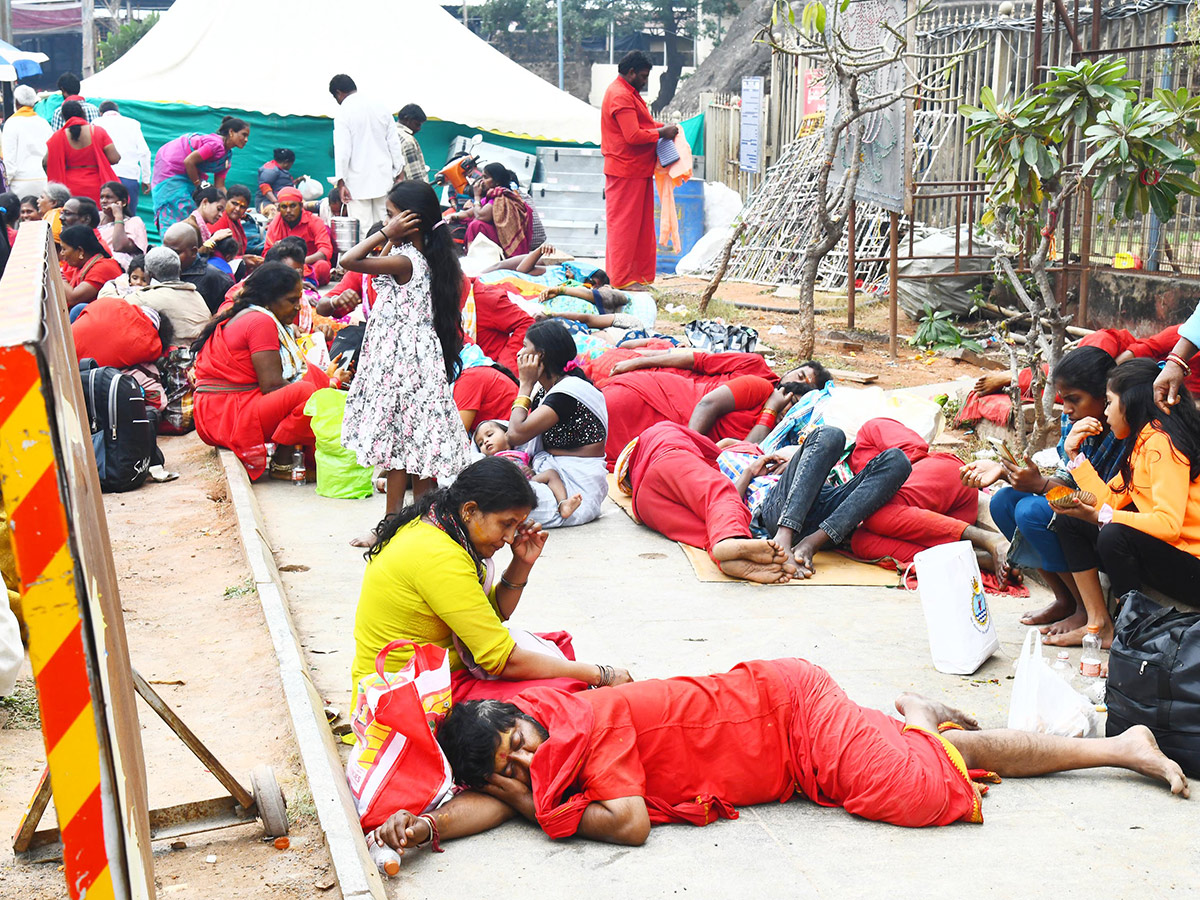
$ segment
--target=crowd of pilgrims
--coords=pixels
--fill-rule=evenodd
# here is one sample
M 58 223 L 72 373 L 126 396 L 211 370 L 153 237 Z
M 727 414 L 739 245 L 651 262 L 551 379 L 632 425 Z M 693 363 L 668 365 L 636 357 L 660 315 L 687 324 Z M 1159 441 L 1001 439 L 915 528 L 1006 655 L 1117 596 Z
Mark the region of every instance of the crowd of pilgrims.
M 764 584 L 808 578 L 824 548 L 904 569 L 923 548 L 969 540 L 997 590 L 1021 584 L 1021 569 L 1036 569 L 1055 594 L 1053 604 L 1023 617 L 1058 645 L 1078 645 L 1089 626 L 1110 643 L 1114 627 L 1099 575 L 1106 572 L 1114 597 L 1144 587 L 1187 601 L 1200 585 L 1200 421 L 1190 391 L 1200 328 L 1197 320 L 1141 340 L 1124 331 L 1099 331 L 1069 351 L 1050 375 L 1063 409 L 1057 469 L 1044 470 L 1027 459 L 964 460 L 935 448 L 903 420 L 871 418 L 849 436 L 825 419 L 855 399 L 818 361 L 801 361 L 780 375 L 756 353 L 710 352 L 655 330 L 651 295 L 611 284 L 603 268 L 578 264 L 546 244 L 533 201 L 502 164 L 484 165 L 468 194 L 434 192 L 414 137 L 425 117 L 417 106 L 401 110 L 402 166 L 364 238 L 340 247 L 331 222 L 354 211 L 347 190 L 307 200 L 291 173 L 296 154 L 281 147 L 259 169 L 258 185 L 226 184 L 232 157 L 250 138 L 247 122 L 227 116 L 211 134 L 185 134 L 150 153 L 139 130 L 111 101 L 93 107 L 68 77 L 52 121 L 39 117 L 30 88 L 16 89 L 17 113 L 4 124 L 3 144 L 9 191 L 0 197 L 9 228 L 0 237 L 4 257 L 25 222 L 48 221 L 57 245 L 77 354 L 132 373 L 156 414 L 166 410 L 168 375 L 187 385 L 187 402 L 169 424 L 237 454 L 251 479 L 355 474 L 353 494 L 385 493 L 383 520 L 354 541 L 368 556 L 355 625 L 354 682 L 373 671 L 379 650 L 397 637 L 447 648 L 456 699 L 504 700 L 537 684 L 573 689 L 630 682 L 625 667 L 576 661 L 567 634 L 532 637 L 506 628 L 552 528 L 585 525 L 598 517 L 611 490 L 625 492 L 638 522 L 707 552 L 725 574 Z M 982 378 L 963 410 L 994 417 L 1007 379 Z M 151 247 L 138 200 L 147 190 L 161 246 Z M 487 265 L 463 259 L 481 237 L 497 251 Z M 492 558 L 507 545 L 511 558 L 502 574 Z M 404 665 L 408 652 L 390 655 L 388 669 Z

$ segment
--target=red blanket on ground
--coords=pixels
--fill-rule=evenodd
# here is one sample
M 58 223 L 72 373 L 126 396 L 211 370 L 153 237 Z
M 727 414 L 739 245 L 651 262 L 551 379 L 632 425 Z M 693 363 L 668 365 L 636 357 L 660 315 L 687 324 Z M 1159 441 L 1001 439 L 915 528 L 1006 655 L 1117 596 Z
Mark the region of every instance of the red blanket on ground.
M 512 701 L 548 729 L 550 737 L 535 751 L 530 772 L 537 820 L 549 837 L 558 838 L 575 834 L 588 803 L 634 796 L 645 797 L 651 823 L 689 822 L 696 825 L 738 816 L 736 806 L 788 800 L 797 789 L 819 805 L 840 806 L 858 816 L 907 826 L 942 825 L 962 820 L 981 821 L 979 796 L 959 758 L 938 736 L 910 729 L 881 712 L 855 705 L 820 667 L 799 659 L 743 662 L 722 675 L 642 681 L 616 688 L 572 694 L 539 688 L 521 693 Z

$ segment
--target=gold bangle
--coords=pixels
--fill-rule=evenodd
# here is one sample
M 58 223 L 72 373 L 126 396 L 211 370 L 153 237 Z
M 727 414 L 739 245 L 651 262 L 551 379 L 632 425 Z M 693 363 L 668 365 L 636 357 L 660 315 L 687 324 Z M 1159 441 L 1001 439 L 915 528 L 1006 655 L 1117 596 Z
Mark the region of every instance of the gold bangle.
M 525 395 L 517 395 L 512 404 L 512 408 L 520 408 L 530 412 L 532 406 L 532 401 L 530 397 Z

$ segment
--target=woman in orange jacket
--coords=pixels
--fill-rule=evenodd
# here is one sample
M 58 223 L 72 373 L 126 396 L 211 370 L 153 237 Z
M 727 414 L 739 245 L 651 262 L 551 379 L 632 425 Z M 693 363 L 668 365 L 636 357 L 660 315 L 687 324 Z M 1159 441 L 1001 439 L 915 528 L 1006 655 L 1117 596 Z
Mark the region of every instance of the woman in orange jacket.
M 1063 550 L 1087 610 L 1089 626 L 1098 626 L 1105 647 L 1112 641 L 1113 627 L 1099 584 L 1098 568 L 1107 572 L 1117 598 L 1147 585 L 1174 599 L 1191 603 L 1200 591 L 1200 454 L 1200 414 L 1192 402 L 1180 403 L 1166 416 L 1154 403 L 1153 384 L 1160 371 L 1151 360 L 1134 359 L 1117 366 L 1109 376 L 1105 414 L 1113 434 L 1131 446 L 1117 474 L 1107 484 L 1078 450 L 1086 436 L 1101 431 L 1101 423 L 1092 417 L 1076 422 L 1064 444 L 1075 481 L 1084 494 L 1057 507 L 1067 518 L 1059 518 L 1057 529 Z M 1049 644 L 1079 644 L 1085 629 L 1046 638 Z

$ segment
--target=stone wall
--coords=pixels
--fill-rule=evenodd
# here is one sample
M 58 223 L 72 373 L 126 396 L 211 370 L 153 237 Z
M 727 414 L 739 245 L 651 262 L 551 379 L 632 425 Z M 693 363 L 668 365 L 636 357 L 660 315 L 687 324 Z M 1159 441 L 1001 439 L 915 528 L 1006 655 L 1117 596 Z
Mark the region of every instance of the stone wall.
M 1148 273 L 1106 269 L 1091 271 L 1088 301 L 1089 313 L 1087 326 L 1093 328 L 1123 328 L 1139 336 L 1151 334 L 1186 320 L 1200 301 L 1200 280 L 1192 278 L 1170 277 Z

